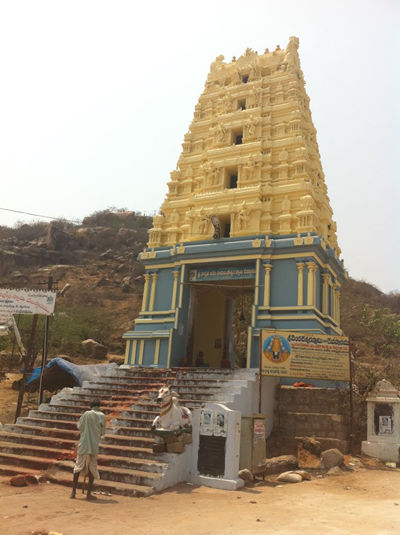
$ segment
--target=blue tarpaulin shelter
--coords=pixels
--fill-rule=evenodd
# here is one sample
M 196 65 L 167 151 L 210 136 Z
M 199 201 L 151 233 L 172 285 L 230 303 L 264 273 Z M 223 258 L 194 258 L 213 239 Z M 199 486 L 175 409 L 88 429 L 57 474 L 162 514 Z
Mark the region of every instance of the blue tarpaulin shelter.
M 92 365 L 76 365 L 62 358 L 58 357 L 49 361 L 45 368 L 43 376 L 43 389 L 52 392 L 65 387 L 82 386 L 83 381 L 92 381 L 99 376 L 105 376 L 107 372 L 117 367 L 115 363 Z M 26 383 L 26 390 L 32 392 L 38 391 L 39 387 L 41 367 L 37 367 L 32 372 Z

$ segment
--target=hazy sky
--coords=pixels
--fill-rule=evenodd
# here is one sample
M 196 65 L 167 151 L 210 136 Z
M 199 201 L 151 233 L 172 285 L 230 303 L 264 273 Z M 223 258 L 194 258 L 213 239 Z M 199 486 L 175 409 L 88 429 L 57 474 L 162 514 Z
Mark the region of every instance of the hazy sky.
M 283 49 L 292 35 L 300 37 L 300 56 L 331 203 L 337 223 L 342 256 L 352 277 L 365 279 L 385 291 L 400 290 L 400 187 L 400 110 L 400 2 L 396 0 L 320 0 L 206 1 L 105 1 L 97 0 L 39 1 L 0 0 L 0 172 L 1 180 L 0 207 L 78 220 L 94 211 L 113 206 L 143 211 L 156 211 L 163 200 L 170 171 L 174 169 L 198 99 L 202 91 L 212 61 L 221 53 L 229 62 L 234 54 L 238 58 L 248 46 L 262 53 L 266 47 L 273 50 L 278 43 Z M 21 219 L 28 221 L 33 218 L 0 211 L 0 224 L 11 225 Z

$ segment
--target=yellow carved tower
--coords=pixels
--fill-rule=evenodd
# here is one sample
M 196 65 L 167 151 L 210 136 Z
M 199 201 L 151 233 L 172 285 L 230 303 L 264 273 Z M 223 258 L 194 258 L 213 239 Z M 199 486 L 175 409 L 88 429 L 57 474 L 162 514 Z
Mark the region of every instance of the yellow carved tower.
M 181 155 L 168 183 L 169 191 L 159 213 L 154 219 L 148 244 L 150 248 L 192 241 L 212 239 L 216 229 L 212 223 L 212 216 L 218 216 L 221 238 L 255 235 L 278 235 L 315 233 L 339 255 L 336 234 L 336 224 L 333 220 L 316 137 L 298 53 L 299 40 L 292 36 L 286 48 L 260 54 L 249 49 L 239 58 L 226 63 L 223 56 L 218 56 L 211 66 L 204 90 L 195 108 L 194 118 L 184 139 Z

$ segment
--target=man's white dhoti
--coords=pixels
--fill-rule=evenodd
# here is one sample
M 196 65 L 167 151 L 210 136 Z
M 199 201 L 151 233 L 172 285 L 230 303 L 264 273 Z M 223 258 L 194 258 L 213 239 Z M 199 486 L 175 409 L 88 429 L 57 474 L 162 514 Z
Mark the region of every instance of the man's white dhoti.
M 100 479 L 100 477 L 97 465 L 97 455 L 91 454 L 78 454 L 77 457 L 75 466 L 73 472 L 74 474 L 78 472 L 85 476 L 90 472 L 92 476 L 96 479 Z

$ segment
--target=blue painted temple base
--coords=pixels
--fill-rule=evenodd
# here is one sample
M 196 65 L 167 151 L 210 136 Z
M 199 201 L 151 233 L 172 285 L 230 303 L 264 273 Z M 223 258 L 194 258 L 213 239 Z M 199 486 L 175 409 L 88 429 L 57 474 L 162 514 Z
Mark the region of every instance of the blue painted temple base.
M 180 366 L 188 356 L 193 366 L 199 352 L 204 353 L 204 360 L 210 367 L 233 366 L 235 361 L 232 327 L 233 299 L 244 295 L 242 291 L 251 292 L 254 297 L 248 330 L 246 367 L 254 368 L 259 366 L 259 329 L 291 330 L 329 334 L 343 334 L 340 328 L 339 305 L 340 286 L 345 278 L 343 263 L 335 257 L 335 252 L 318 236 L 312 234 L 265 237 L 261 235 L 184 243 L 178 246 L 168 246 L 145 250 L 139 257 L 146 269 L 142 310 L 133 330 L 125 333 L 126 347 L 125 364 L 164 367 Z

